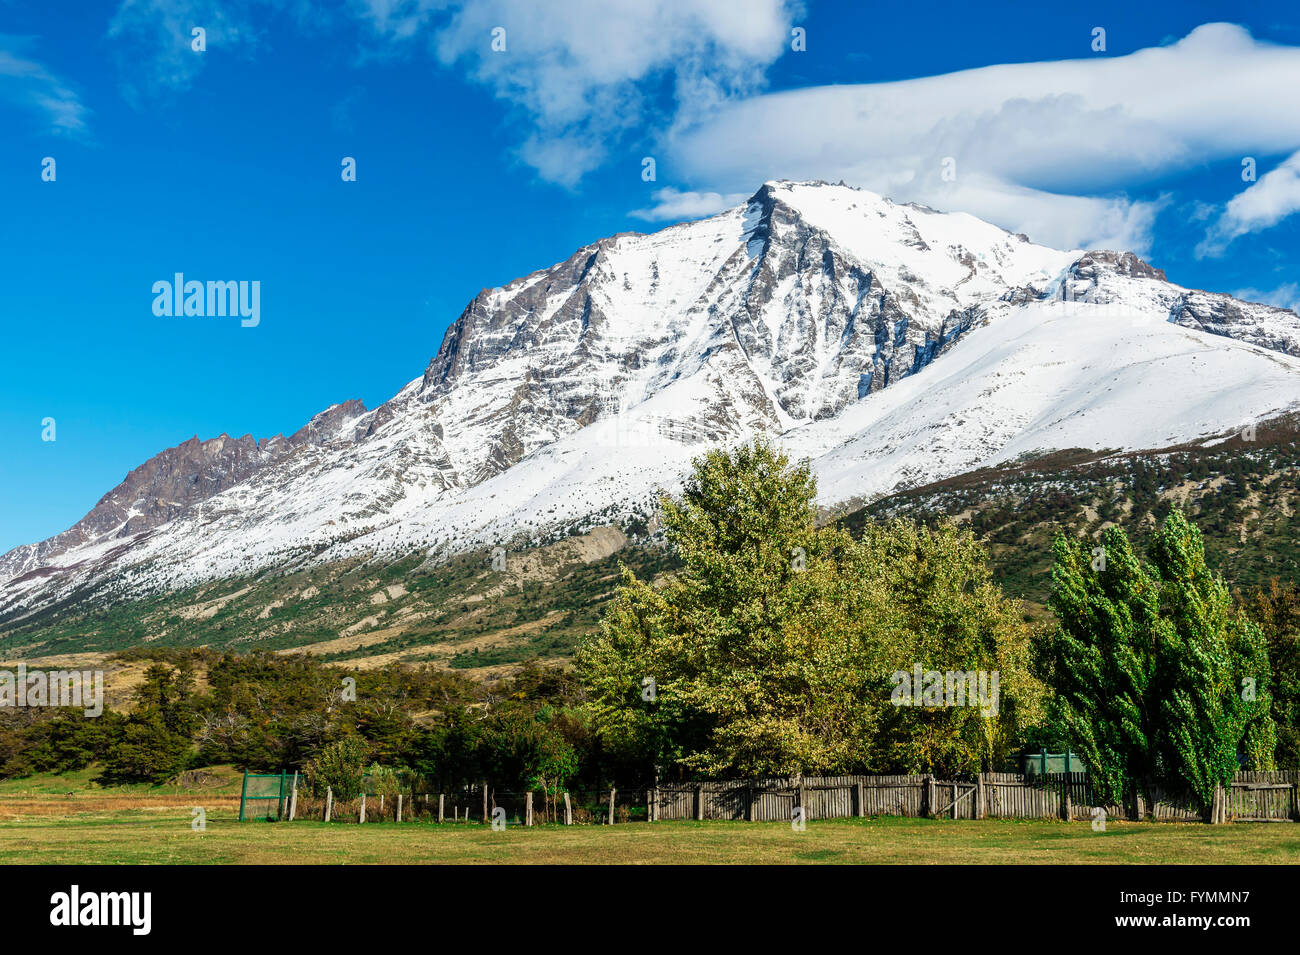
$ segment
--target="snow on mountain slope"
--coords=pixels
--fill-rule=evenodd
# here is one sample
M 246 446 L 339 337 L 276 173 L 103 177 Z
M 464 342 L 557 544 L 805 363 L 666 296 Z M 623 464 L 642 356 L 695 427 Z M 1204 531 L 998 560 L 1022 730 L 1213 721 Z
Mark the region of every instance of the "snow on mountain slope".
M 1098 304 L 1044 301 L 1013 309 L 935 363 L 925 376 L 911 378 L 873 400 L 852 407 L 833 423 L 819 422 L 786 436 L 791 451 L 814 459 L 822 498 L 828 502 L 866 500 L 901 487 L 912 486 L 1015 459 L 1026 454 L 1064 448 L 1131 449 L 1163 447 L 1247 426 L 1300 403 L 1300 359 L 1230 340 L 1225 341 L 1166 322 L 1123 313 Z
M 73 594 L 134 595 L 229 575 L 316 561 L 517 543 L 603 515 L 648 513 L 657 487 L 675 488 L 694 454 L 765 431 L 814 461 L 828 507 L 1039 450 L 1074 446 L 1144 448 L 1221 432 L 1293 407 L 1300 396 L 1300 354 L 1300 321 L 1294 313 L 1180 288 L 1129 253 L 1051 251 L 969 216 L 898 204 L 864 191 L 818 183 L 768 183 L 744 205 L 705 220 L 599 240 L 560 263 L 476 296 L 450 329 L 423 375 L 374 411 L 352 402 L 330 408 L 292 438 L 181 446 L 144 465 L 70 533 L 0 556 L 0 619 L 13 619 Z

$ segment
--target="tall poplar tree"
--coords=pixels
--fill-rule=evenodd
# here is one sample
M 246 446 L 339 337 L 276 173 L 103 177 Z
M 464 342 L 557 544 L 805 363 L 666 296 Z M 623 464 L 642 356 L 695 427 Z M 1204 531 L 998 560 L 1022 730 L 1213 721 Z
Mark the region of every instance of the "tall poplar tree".
M 1225 584 L 1207 568 L 1201 534 L 1180 511 L 1174 510 L 1153 537 L 1148 565 L 1138 559 L 1122 529 L 1113 526 L 1104 534 L 1102 547 L 1090 551 L 1085 543 L 1057 536 L 1052 605 L 1059 622 L 1045 649 L 1046 671 L 1071 741 L 1086 759 L 1097 794 L 1106 802 L 1123 802 L 1149 781 L 1159 780 L 1191 791 L 1204 810 L 1209 808 L 1216 787 L 1228 784 L 1239 765 L 1257 769 L 1272 769 L 1274 744 L 1268 655 L 1261 631 L 1232 602 Z

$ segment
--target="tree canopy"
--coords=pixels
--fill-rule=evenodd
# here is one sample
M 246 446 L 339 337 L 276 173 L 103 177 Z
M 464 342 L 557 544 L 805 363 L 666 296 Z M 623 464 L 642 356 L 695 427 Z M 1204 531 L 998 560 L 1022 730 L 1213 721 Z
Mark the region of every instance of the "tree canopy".
M 631 749 L 660 766 L 697 776 L 752 775 L 875 770 L 977 770 L 1005 755 L 1018 721 L 1036 717 L 1042 690 L 1028 673 L 1029 632 L 1018 607 L 994 587 L 978 543 L 950 526 L 931 531 L 901 522 L 869 527 L 859 541 L 837 526 L 816 527 L 815 482 L 809 470 L 761 439 L 732 450 L 714 450 L 698 460 L 679 500 L 666 496 L 661 501 L 666 536 L 682 557 L 682 571 L 657 585 L 626 574 L 598 633 L 580 647 L 579 663 L 596 729 L 614 746 Z M 924 670 L 1001 670 L 1001 706 L 987 714 L 975 707 L 899 708 L 891 698 L 894 672 L 912 673 L 918 664 Z
M 1042 658 L 1068 737 L 1086 759 L 1098 797 L 1117 803 L 1130 798 L 1150 781 L 1160 780 L 1191 791 L 1206 809 L 1216 787 L 1228 783 L 1239 765 L 1262 770 L 1273 767 L 1274 731 L 1271 714 L 1270 667 L 1263 633 L 1232 601 L 1225 584 L 1207 568 L 1200 532 L 1175 508 L 1151 540 L 1148 562 L 1139 559 L 1122 528 L 1108 528 L 1099 547 L 1058 535 L 1052 604 L 1060 623 L 1044 642 Z

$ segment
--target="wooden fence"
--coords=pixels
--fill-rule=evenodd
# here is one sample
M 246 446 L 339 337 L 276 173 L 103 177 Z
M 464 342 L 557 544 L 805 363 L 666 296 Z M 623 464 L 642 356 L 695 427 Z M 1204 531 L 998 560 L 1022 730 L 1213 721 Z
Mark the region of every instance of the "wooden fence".
M 420 821 L 458 823 L 500 821 L 510 825 L 612 823 L 639 820 L 715 820 L 792 821 L 883 815 L 961 819 L 1002 818 L 1090 820 L 1104 812 L 1106 819 L 1196 822 L 1300 822 L 1300 771 L 1238 772 L 1231 784 L 1217 795 L 1208 820 L 1190 797 L 1151 786 L 1129 806 L 1098 805 L 1085 773 L 1049 774 L 985 773 L 967 778 L 941 779 L 927 775 L 895 775 L 782 778 L 667 784 L 654 787 L 558 793 L 499 792 L 486 785 L 451 793 L 412 793 L 341 800 L 294 791 L 295 812 L 290 810 L 287 818 L 318 818 L 341 822 Z
M 1156 821 L 1206 821 L 1192 798 L 1153 786 L 1131 806 L 1103 806 L 1096 801 L 1085 773 L 1026 775 L 1011 773 L 986 773 L 964 779 L 940 779 L 926 775 L 811 777 L 797 781 L 786 778 L 662 785 L 650 792 L 650 819 L 714 819 L 767 821 L 790 820 L 801 805 L 805 820 L 877 815 L 963 819 L 990 818 L 1061 819 L 1096 819 L 1100 808 L 1108 819 L 1140 819 Z M 1229 789 L 1216 797 L 1211 821 L 1300 821 L 1300 773 L 1289 771 L 1237 773 Z

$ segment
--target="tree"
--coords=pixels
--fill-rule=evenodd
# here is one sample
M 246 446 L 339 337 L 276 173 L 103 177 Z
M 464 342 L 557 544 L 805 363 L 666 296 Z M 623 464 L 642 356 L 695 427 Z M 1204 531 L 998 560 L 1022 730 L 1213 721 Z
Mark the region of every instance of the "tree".
M 186 768 L 190 761 L 192 732 L 196 723 L 193 705 L 193 669 L 185 664 L 175 668 L 157 662 L 146 669 L 144 682 L 135 693 L 136 705 L 124 723 L 121 738 L 108 747 L 102 778 L 110 782 L 139 781 L 164 782 Z
M 865 525 L 851 572 L 875 582 L 870 592 L 879 599 L 869 611 L 877 628 L 885 631 L 881 639 L 885 661 L 899 674 L 908 670 L 945 675 L 944 693 L 950 695 L 948 674 L 955 674 L 956 691 L 970 697 L 979 687 L 986 694 L 983 700 L 947 700 L 947 705 L 896 706 L 888 709 L 880 741 L 888 753 L 882 765 L 901 771 L 945 774 L 978 772 L 1001 764 L 1029 728 L 1043 718 L 1046 689 L 1030 672 L 1032 632 L 1018 603 L 1006 597 L 993 580 L 984 550 L 971 533 L 946 524 L 929 530 L 904 521 Z M 962 687 L 961 674 L 972 675 L 973 685 Z M 915 703 L 923 688 L 909 685 Z
M 1256 624 L 1234 606 L 1225 583 L 1207 568 L 1200 531 L 1175 509 L 1151 541 L 1151 558 L 1161 581 L 1160 669 L 1158 674 L 1162 759 L 1166 773 L 1186 782 L 1204 806 L 1208 806 L 1216 786 L 1227 785 L 1237 769 L 1239 749 L 1242 764 L 1251 769 L 1272 769 L 1275 744 L 1274 724 L 1271 716 L 1270 669 L 1264 637 Z
M 99 781 L 112 783 L 145 781 L 157 784 L 165 782 L 187 768 L 190 750 L 189 738 L 173 733 L 156 713 L 147 712 L 130 715 L 124 724 L 121 736 L 109 749 Z
M 635 752 L 647 764 L 699 775 L 790 775 L 915 765 L 974 768 L 993 760 L 1009 735 L 1001 727 L 1007 711 L 987 715 L 992 727 L 969 722 L 971 712 L 910 718 L 891 706 L 891 674 L 938 658 L 946 638 L 957 638 L 945 659 L 967 671 L 998 662 L 1018 669 L 1010 684 L 1019 693 L 1032 682 L 1025 669 L 1028 638 L 1016 606 L 995 592 L 974 539 L 948 528 L 933 533 L 900 523 L 870 531 L 860 543 L 839 527 L 816 528 L 815 483 L 806 464 L 794 465 L 766 440 L 730 451 L 716 450 L 697 460 L 680 500 L 661 499 L 664 526 L 682 561 L 682 571 L 658 587 L 626 572 L 598 633 L 583 641 L 578 662 L 595 728 L 611 749 Z M 907 745 L 908 726 L 935 728 L 922 745 Z
M 1300 770 L 1300 587 L 1294 582 L 1283 583 L 1275 577 L 1266 588 L 1257 588 L 1247 602 L 1248 613 L 1259 624 L 1265 639 L 1272 672 L 1272 716 L 1277 730 L 1276 763 L 1280 769 Z
M 1102 547 L 1094 555 L 1083 542 L 1058 535 L 1054 543 L 1055 559 L 1051 604 L 1060 623 L 1043 649 L 1044 675 L 1055 691 L 1057 707 L 1072 746 L 1079 751 L 1089 769 L 1093 790 L 1102 802 L 1120 804 L 1135 795 L 1135 787 L 1156 774 L 1154 747 L 1156 716 L 1150 693 L 1156 667 L 1156 628 L 1159 617 L 1159 586 L 1139 560 L 1121 527 L 1112 527 L 1104 534 Z
M 483 767 L 486 776 L 502 788 L 539 789 L 549 793 L 559 792 L 578 771 L 578 753 L 564 735 L 560 710 L 547 705 L 535 707 L 517 704 L 504 704 L 493 708 L 486 717 L 479 741 L 478 763 Z
M 306 764 L 304 774 L 308 783 L 316 794 L 323 794 L 327 788 L 332 789 L 335 799 L 347 800 L 359 797 L 364 789 L 364 769 L 368 748 L 360 738 L 347 736 L 328 745 L 313 759 Z
M 1217 787 L 1228 783 L 1240 762 L 1252 768 L 1271 768 L 1273 745 L 1269 666 L 1263 634 L 1231 602 L 1226 586 L 1206 566 L 1201 535 L 1179 510 L 1174 509 L 1151 540 L 1149 565 L 1139 560 L 1122 528 L 1108 528 L 1101 547 L 1090 553 L 1084 542 L 1056 537 L 1052 603 L 1059 624 L 1041 649 L 1044 675 L 1055 691 L 1062 720 L 1088 766 L 1096 793 L 1103 801 L 1119 803 L 1134 796 L 1138 788 L 1157 778 L 1189 789 L 1206 810 Z

